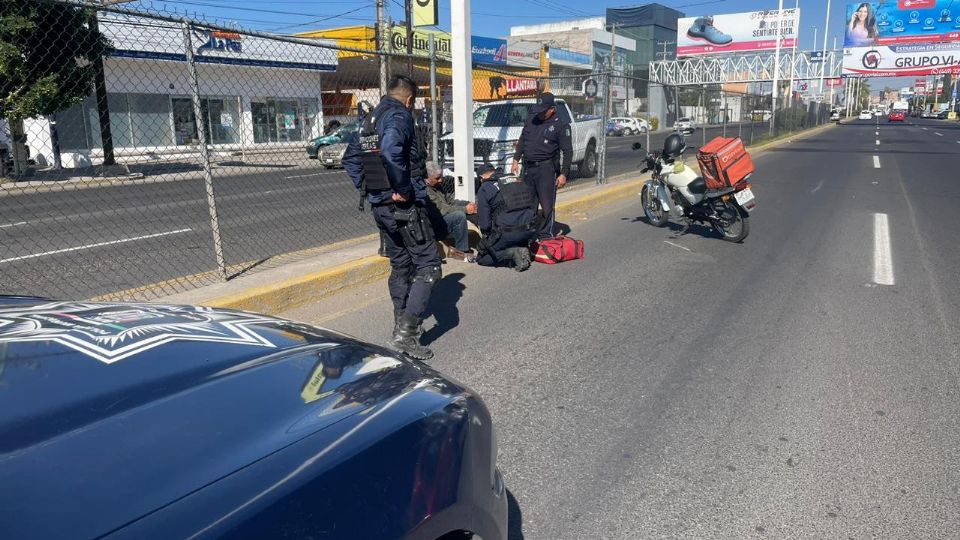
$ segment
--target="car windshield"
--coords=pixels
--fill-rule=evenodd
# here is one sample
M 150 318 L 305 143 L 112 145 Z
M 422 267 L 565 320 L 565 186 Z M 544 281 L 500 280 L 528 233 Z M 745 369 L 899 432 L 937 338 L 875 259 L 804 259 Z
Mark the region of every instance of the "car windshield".
M 505 103 L 481 107 L 474 112 L 474 119 L 473 123 L 474 127 L 522 127 L 526 121 L 534 104 L 532 103 Z
M 681 122 L 689 122 L 692 120 L 689 118 L 685 117 L 678 120 Z

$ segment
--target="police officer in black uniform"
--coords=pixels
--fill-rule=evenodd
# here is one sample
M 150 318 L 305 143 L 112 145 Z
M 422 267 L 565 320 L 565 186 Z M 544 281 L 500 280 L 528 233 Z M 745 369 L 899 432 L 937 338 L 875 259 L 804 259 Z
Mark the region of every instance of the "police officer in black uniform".
M 561 119 L 557 114 L 554 97 L 550 92 L 541 94 L 538 104 L 532 109 L 524 127 L 516 149 L 512 170 L 513 174 L 519 174 L 521 162 L 524 168 L 524 182 L 531 188 L 543 211 L 544 219 L 539 228 L 537 235 L 539 239 L 553 238 L 554 220 L 554 212 L 557 190 L 567 182 L 573 154 L 570 127 L 569 123 Z M 559 159 L 562 152 L 562 163 Z
M 495 168 L 488 164 L 479 170 L 482 183 L 477 193 L 477 223 L 483 235 L 476 263 L 483 266 L 513 266 L 516 271 L 521 272 L 527 270 L 531 263 L 529 243 L 536 233 L 535 220 L 536 201 L 530 189 L 520 180 L 515 177 L 501 178 L 495 174 Z
M 423 361 L 433 357 L 432 350 L 420 344 L 422 318 L 427 308 L 432 288 L 441 277 L 441 261 L 425 208 L 427 194 L 423 179 L 412 176 L 411 158 L 416 149 L 414 120 L 411 113 L 417 93 L 417 85 L 406 76 L 394 76 L 388 84 L 388 93 L 376 108 L 364 118 L 360 132 L 350 141 L 342 162 L 354 184 L 371 206 L 377 226 L 385 238 L 392 269 L 388 284 L 394 306 L 395 322 L 392 349 Z

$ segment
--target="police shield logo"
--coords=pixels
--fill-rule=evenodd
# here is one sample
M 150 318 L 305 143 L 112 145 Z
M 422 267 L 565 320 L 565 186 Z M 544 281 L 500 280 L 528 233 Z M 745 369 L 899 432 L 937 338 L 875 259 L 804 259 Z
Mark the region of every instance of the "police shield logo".
M 18 306 L 0 310 L 0 343 L 47 342 L 59 344 L 104 363 L 109 364 L 174 341 L 205 342 L 273 348 L 274 344 L 250 327 L 257 325 L 277 322 L 272 319 L 240 312 L 217 312 L 204 307 L 182 306 L 66 303 L 59 302 L 26 307 Z

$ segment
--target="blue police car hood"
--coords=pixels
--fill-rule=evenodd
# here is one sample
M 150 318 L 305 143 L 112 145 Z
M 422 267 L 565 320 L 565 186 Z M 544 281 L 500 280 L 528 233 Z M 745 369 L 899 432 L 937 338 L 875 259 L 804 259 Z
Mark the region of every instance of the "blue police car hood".
M 106 534 L 308 436 L 315 436 L 333 424 L 356 421 L 354 417 L 439 375 L 423 365 L 390 356 L 388 352 L 327 331 L 261 315 L 200 307 L 141 304 L 67 303 L 0 297 L 0 509 L 0 529 L 13 537 L 60 537 L 65 530 L 73 537 L 91 537 Z

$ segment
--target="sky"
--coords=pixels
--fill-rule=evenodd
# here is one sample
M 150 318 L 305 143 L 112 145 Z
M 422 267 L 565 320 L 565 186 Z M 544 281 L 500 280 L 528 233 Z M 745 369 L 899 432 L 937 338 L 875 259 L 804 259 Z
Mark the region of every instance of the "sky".
M 371 24 L 376 20 L 375 0 L 137 0 L 125 5 L 130 8 L 165 12 L 221 24 L 284 34 L 344 26 Z M 624 7 L 650 3 L 642 1 L 631 3 L 627 0 L 599 0 L 592 2 L 580 2 L 573 0 L 473 0 L 471 4 L 472 22 L 472 35 L 492 37 L 508 37 L 511 25 L 528 25 L 604 15 L 606 7 Z M 772 0 L 661 0 L 661 4 L 681 11 L 687 16 L 695 16 L 777 9 L 779 2 Z M 804 50 L 823 48 L 823 31 L 826 20 L 827 0 L 784 0 L 784 8 L 799 7 L 801 12 L 799 49 Z M 838 47 L 842 47 L 847 0 L 831 1 L 828 48 L 832 48 L 833 36 L 837 37 Z M 388 14 L 396 22 L 404 19 L 403 0 L 384 0 Z M 440 0 L 440 29 L 450 31 L 450 0 Z M 910 84 L 911 80 L 890 79 L 873 83 L 875 87 L 889 86 L 896 88 Z M 818 38 L 814 45 L 815 31 Z

